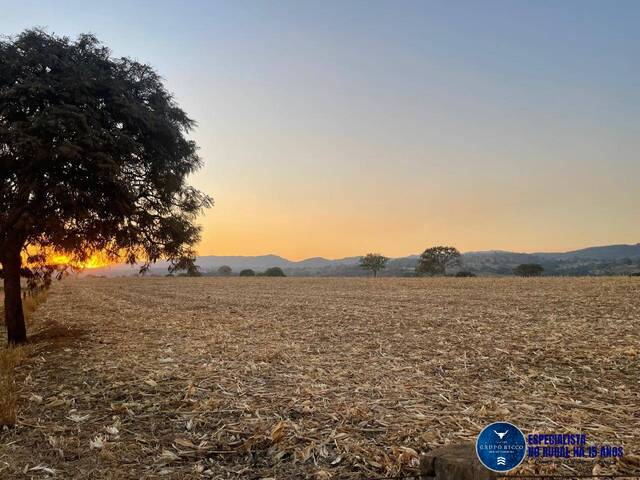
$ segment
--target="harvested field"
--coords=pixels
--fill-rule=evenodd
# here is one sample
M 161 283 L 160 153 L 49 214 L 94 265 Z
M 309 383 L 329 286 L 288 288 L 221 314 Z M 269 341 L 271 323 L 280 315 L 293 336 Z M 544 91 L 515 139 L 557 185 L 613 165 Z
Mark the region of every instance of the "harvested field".
M 0 432 L 0 478 L 259 478 L 369 478 L 415 472 L 415 454 L 443 444 L 475 439 L 480 430 L 494 420 L 512 421 L 526 433 L 586 433 L 589 441 L 625 446 L 626 460 L 601 465 L 587 460 L 570 465 L 581 472 L 635 472 L 640 451 L 640 278 L 457 279 L 125 278 L 68 280 L 55 284 L 46 303 L 34 314 L 32 358 L 20 367 L 18 427 Z M 531 471 L 539 466 L 523 465 L 519 471 Z M 555 473 L 573 473 L 565 467 Z

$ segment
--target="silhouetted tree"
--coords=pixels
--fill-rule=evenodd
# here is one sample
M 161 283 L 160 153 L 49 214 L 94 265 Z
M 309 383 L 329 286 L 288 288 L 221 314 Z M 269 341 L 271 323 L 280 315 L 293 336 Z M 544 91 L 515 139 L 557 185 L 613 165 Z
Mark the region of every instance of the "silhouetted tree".
M 542 275 L 544 268 L 540 264 L 532 263 L 522 264 L 516 267 L 513 271 L 514 275 L 525 277 L 536 277 Z
M 272 277 L 284 277 L 286 276 L 282 269 L 279 267 L 269 267 L 263 274 L 263 276 Z
M 381 254 L 375 253 L 369 253 L 359 259 L 359 266 L 364 269 L 372 272 L 374 277 L 376 277 L 378 272 L 386 267 L 386 264 L 389 259 Z
M 416 268 L 416 273 L 420 274 L 437 275 L 446 275 L 446 267 L 451 266 L 460 265 L 460 260 L 461 254 L 456 248 L 448 246 L 436 246 L 426 250 L 420 255 L 419 262 Z
M 158 74 L 149 66 L 127 58 L 112 59 L 111 52 L 92 35 L 82 34 L 74 41 L 38 30 L 28 30 L 14 38 L 0 40 L 0 254 L 4 272 L 5 320 L 10 344 L 27 340 L 20 294 L 20 271 L 25 253 L 53 249 L 81 262 L 93 251 L 101 251 L 113 258 L 122 256 L 127 263 L 142 263 L 141 272 L 163 257 L 174 263 L 181 258 L 194 259 L 193 245 L 199 238 L 200 228 L 194 223 L 198 212 L 212 205 L 212 199 L 186 184 L 186 177 L 201 166 L 194 142 L 185 138 L 194 123 L 167 92 Z
M 223 276 L 227 276 L 231 275 L 232 271 L 231 267 L 226 265 L 223 265 L 217 269 L 218 274 Z
M 185 273 L 179 273 L 178 276 L 184 276 L 195 277 L 202 276 L 199 266 L 195 264 L 195 257 L 191 256 L 185 256 L 175 260 L 169 267 L 169 273 L 172 274 L 176 272 L 185 271 Z
M 196 265 L 191 265 L 187 270 L 187 276 L 194 277 L 198 277 L 202 276 L 202 274 L 200 270 L 200 267 Z
M 254 276 L 256 275 L 254 270 L 250 269 L 244 269 L 240 271 L 239 276 L 244 277 Z

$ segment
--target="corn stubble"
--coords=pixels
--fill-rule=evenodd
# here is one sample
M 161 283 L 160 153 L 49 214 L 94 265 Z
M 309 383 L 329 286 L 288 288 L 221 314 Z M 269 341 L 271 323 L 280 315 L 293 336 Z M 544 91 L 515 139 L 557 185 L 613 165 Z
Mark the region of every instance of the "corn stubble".
M 0 428 L 14 425 L 16 421 L 17 411 L 17 389 L 15 379 L 15 369 L 23 360 L 25 356 L 25 347 L 10 347 L 0 350 Z
M 348 478 L 358 478 L 416 473 L 418 454 L 444 444 L 471 441 L 485 425 L 498 420 L 512 421 L 526 433 L 586 433 L 590 442 L 623 445 L 627 454 L 623 460 L 537 465 L 527 461 L 518 472 L 576 473 L 637 472 L 640 468 L 640 407 L 638 346 L 640 342 L 640 281 L 628 278 L 546 279 L 413 279 L 125 278 L 68 280 L 54 286 L 47 302 L 34 313 L 40 331 L 33 332 L 38 354 L 25 364 L 17 390 L 20 400 L 16 427 L 0 432 L 0 478 L 56 474 L 61 478 L 89 478 L 98 471 L 103 478 Z
M 20 346 L 16 347 L 8 346 L 2 346 L 0 349 L 0 428 L 14 426 L 17 420 L 18 402 L 16 379 L 17 375 L 16 370 L 25 360 L 28 356 L 31 350 L 29 346 Z M 26 295 L 22 301 L 25 320 L 29 321 L 39 305 L 45 301 L 47 297 L 47 291 L 41 291 L 32 295 Z M 4 310 L 0 306 L 0 316 L 4 316 Z M 2 289 L 0 289 L 0 301 L 3 301 Z

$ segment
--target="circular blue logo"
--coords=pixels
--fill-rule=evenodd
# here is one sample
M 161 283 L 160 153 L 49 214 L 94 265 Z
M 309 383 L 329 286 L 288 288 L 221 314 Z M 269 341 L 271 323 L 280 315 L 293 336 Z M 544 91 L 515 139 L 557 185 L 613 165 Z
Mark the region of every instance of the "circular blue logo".
M 482 430 L 479 435 L 476 442 L 476 453 L 481 463 L 487 468 L 495 472 L 507 472 L 518 466 L 524 459 L 526 452 L 526 442 L 524 434 L 513 424 L 506 422 L 496 422 L 489 425 Z

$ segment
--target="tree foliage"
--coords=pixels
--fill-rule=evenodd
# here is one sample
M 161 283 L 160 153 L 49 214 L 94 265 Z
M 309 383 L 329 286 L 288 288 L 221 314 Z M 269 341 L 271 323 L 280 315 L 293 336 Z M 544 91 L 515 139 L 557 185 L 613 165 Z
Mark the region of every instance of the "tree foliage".
M 544 269 L 541 264 L 531 263 L 526 264 L 521 264 L 516 267 L 513 271 L 514 275 L 525 277 L 536 277 L 542 275 Z
M 179 275 L 183 276 L 189 276 L 193 277 L 202 275 L 200 271 L 200 267 L 195 264 L 195 256 L 182 256 L 171 263 L 168 270 L 171 275 L 177 272 L 186 272 Z
M 266 269 L 264 273 L 262 274 L 263 276 L 272 277 L 284 277 L 286 276 L 283 270 L 279 267 L 271 267 L 267 269 Z
M 217 271 L 218 274 L 223 276 L 227 276 L 231 275 L 232 271 L 232 269 L 231 267 L 227 265 L 223 265 L 218 268 Z
M 243 277 L 247 277 L 252 276 L 250 277 L 256 276 L 256 274 L 254 270 L 250 269 L 244 269 L 240 271 L 239 276 Z
M 369 253 L 362 257 L 361 257 L 359 261 L 359 265 L 362 269 L 367 270 L 372 272 L 374 277 L 376 277 L 378 272 L 386 267 L 386 263 L 390 260 L 386 257 L 378 253 Z
M 420 255 L 419 262 L 416 268 L 416 273 L 420 274 L 437 275 L 446 275 L 446 268 L 450 266 L 456 266 L 461 264 L 460 260 L 461 254 L 455 247 L 445 246 L 436 246 L 426 250 Z
M 166 90 L 158 74 L 149 66 L 127 58 L 112 59 L 111 52 L 92 35 L 80 35 L 76 40 L 52 35 L 40 30 L 27 30 L 16 37 L 0 41 L 0 253 L 5 275 L 5 318 L 10 342 L 23 342 L 26 338 L 20 303 L 19 272 L 26 254 L 51 249 L 63 253 L 80 262 L 96 251 L 132 263 L 142 263 L 142 270 L 163 257 L 174 263 L 195 256 L 192 246 L 198 241 L 200 230 L 194 221 L 202 209 L 212 205 L 212 199 L 186 184 L 186 177 L 202 165 L 194 143 L 185 136 L 195 125 Z

